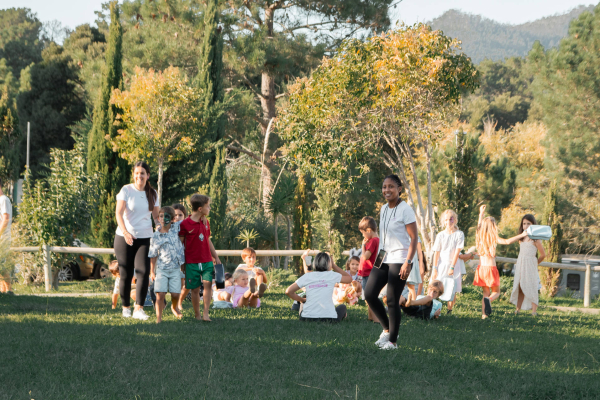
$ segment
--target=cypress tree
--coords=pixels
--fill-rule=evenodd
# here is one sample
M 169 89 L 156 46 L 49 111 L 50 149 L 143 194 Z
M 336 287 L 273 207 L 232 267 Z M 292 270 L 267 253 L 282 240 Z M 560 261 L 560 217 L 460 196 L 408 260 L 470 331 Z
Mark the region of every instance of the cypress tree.
M 312 245 L 312 232 L 310 212 L 310 208 L 307 191 L 307 182 L 305 174 L 300 174 L 299 173 L 294 202 L 293 219 L 294 228 L 293 243 L 293 249 L 309 249 Z M 302 261 L 298 256 L 295 260 L 296 271 L 299 276 L 303 274 Z
M 563 236 L 562 228 L 560 222 L 560 217 L 558 211 L 558 204 L 556 183 L 553 183 L 550 188 L 545 202 L 543 223 L 551 227 L 553 235 L 546 245 L 546 249 L 547 255 L 546 260 L 549 262 L 560 263 L 562 250 L 561 244 Z M 544 292 L 553 297 L 557 293 L 560 274 L 560 269 L 542 267 L 540 271 L 540 276 Z
M 209 154 L 206 164 L 206 171 L 210 178 L 208 190 L 208 194 L 211 198 L 211 229 L 217 243 L 222 244 L 226 213 L 227 199 L 226 150 L 223 140 L 225 135 L 225 121 L 222 108 L 224 96 L 222 78 L 223 60 L 222 62 L 223 41 L 218 24 L 218 0 L 208 0 L 204 21 L 205 27 L 202 54 L 198 64 L 199 70 L 197 80 L 197 86 L 204 91 L 204 107 L 208 128 L 207 136 L 208 142 L 214 146 L 214 150 Z
M 102 81 L 101 94 L 94 108 L 93 124 L 88 141 L 88 156 L 87 165 L 88 173 L 99 173 L 101 176 L 99 184 L 103 196 L 99 203 L 99 207 L 92 221 L 91 231 L 96 245 L 103 247 L 112 247 L 115 231 L 117 226 L 115 217 L 116 197 L 122 186 L 129 182 L 127 162 L 118 156 L 109 145 L 107 137 L 114 138 L 117 134 L 114 120 L 117 113 L 116 108 L 108 103 L 113 89 L 121 87 L 122 83 L 122 29 L 119 18 L 119 10 L 117 1 L 110 2 L 111 21 L 109 29 L 109 35 L 105 59 L 106 63 Z

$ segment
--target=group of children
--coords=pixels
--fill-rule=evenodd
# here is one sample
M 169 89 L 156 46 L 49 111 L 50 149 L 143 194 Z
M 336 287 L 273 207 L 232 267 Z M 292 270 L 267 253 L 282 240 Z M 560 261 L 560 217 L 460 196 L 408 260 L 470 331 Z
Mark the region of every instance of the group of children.
M 171 294 L 171 311 L 177 318 L 182 319 L 182 302 L 191 292 L 191 299 L 196 319 L 210 322 L 209 311 L 211 300 L 213 296 L 213 286 L 216 301 L 230 303 L 232 308 L 241 307 L 260 307 L 260 300 L 267 288 L 267 277 L 264 271 L 256 265 L 256 253 L 251 247 L 244 250 L 242 256 L 245 264 L 240 264 L 232 276 L 226 277 L 225 288 L 217 291 L 215 284 L 215 263 L 220 265 L 220 260 L 210 238 L 210 224 L 207 218 L 210 212 L 210 197 L 194 193 L 190 198 L 191 213 L 188 217 L 186 208 L 180 204 L 160 208 L 158 217 L 159 225 L 151 238 L 148 256 L 151 261 L 150 279 L 153 283 L 153 290 L 156 296 L 155 304 L 157 323 L 161 322 L 166 302 L 165 298 L 167 293 Z M 118 300 L 119 274 L 117 264 L 109 268 L 116 279 L 112 302 L 114 309 Z M 203 301 L 203 313 L 200 313 L 201 292 Z

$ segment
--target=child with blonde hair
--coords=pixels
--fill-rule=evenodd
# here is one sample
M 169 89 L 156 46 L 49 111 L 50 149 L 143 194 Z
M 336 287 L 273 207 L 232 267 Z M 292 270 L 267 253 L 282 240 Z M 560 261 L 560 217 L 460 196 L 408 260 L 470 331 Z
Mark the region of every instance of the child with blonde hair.
M 454 289 L 450 300 L 447 304 L 448 314 L 451 314 L 455 301 L 456 293 L 462 293 L 462 277 L 460 264 L 457 264 L 461 250 L 464 248 L 464 233 L 457 228 L 458 217 L 455 211 L 448 209 L 443 212 L 440 218 L 440 224 L 445 229 L 437 234 L 433 248 L 434 254 L 432 278 L 434 280 L 454 279 Z
M 352 283 L 342 283 L 336 284 L 333 295 L 334 304 L 337 305 L 345 303 L 352 305 L 357 304 L 358 300 L 362 293 L 362 287 L 358 273 L 360 258 L 356 256 L 352 256 L 347 260 L 345 270 L 352 278 Z
M 224 289 L 227 291 L 226 301 L 231 301 L 233 305 L 233 308 L 243 307 L 260 308 L 260 300 L 256 291 L 256 281 L 252 279 L 249 287 L 249 277 L 248 272 L 243 269 L 237 268 L 233 275 L 234 284 Z
M 255 294 L 258 298 L 262 298 L 267 288 L 268 279 L 266 274 L 261 267 L 256 265 L 257 257 L 255 250 L 249 247 L 242 250 L 241 257 L 245 264 L 239 264 L 236 270 L 241 269 L 245 270 L 248 274 L 249 281 L 251 284 L 254 279 L 254 286 L 256 286 L 257 290 Z
M 483 291 L 482 308 L 482 319 L 485 319 L 492 314 L 491 302 L 499 298 L 500 294 L 500 284 L 499 273 L 495 262 L 497 244 L 509 245 L 528 235 L 525 232 L 509 239 L 503 239 L 498 236 L 498 228 L 494 217 L 484 217 L 486 206 L 482 205 L 480 208 L 476 237 L 476 244 L 477 250 L 480 256 L 480 265 L 477 267 L 473 284 L 482 287 Z
M 442 304 L 438 299 L 444 292 L 444 287 L 442 282 L 438 280 L 432 280 L 428 286 L 427 292 L 427 296 L 420 295 L 415 298 L 412 297 L 412 293 L 407 290 L 406 289 L 400 299 L 400 307 L 404 313 L 415 318 L 426 319 L 435 319 L 439 318 L 441 311 Z

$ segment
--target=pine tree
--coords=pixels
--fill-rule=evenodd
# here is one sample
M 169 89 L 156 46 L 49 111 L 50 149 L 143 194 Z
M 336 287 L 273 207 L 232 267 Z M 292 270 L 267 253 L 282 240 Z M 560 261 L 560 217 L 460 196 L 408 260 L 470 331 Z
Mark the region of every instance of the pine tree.
M 109 105 L 112 89 L 122 87 L 122 29 L 119 18 L 119 9 L 116 1 L 110 3 L 111 19 L 106 56 L 106 63 L 102 81 L 101 94 L 95 106 L 92 129 L 89 135 L 87 169 L 89 174 L 100 173 L 99 187 L 102 192 L 102 198 L 99 203 L 98 210 L 92 221 L 91 230 L 95 244 L 101 247 L 111 247 L 117 225 L 115 215 L 116 201 L 115 197 L 123 185 L 128 183 L 128 166 L 126 161 L 121 158 L 108 145 L 107 136 L 114 138 L 116 134 L 116 128 L 113 123 L 117 112 L 114 106 Z
M 310 207 L 308 199 L 307 177 L 303 174 L 299 174 L 297 183 L 294 203 L 293 222 L 294 227 L 293 242 L 294 249 L 309 249 L 312 245 L 312 232 L 310 211 Z M 302 275 L 303 271 L 302 264 L 302 260 L 296 256 L 295 261 L 296 271 L 298 275 Z
M 222 241 L 226 215 L 227 197 L 226 156 L 227 151 L 224 145 L 223 140 L 225 133 L 225 121 L 222 109 L 224 94 L 221 74 L 223 67 L 223 41 L 218 24 L 218 0 L 209 0 L 205 14 L 205 27 L 202 53 L 199 63 L 199 70 L 196 84 L 204 91 L 204 105 L 208 126 L 207 140 L 214 146 L 214 152 L 210 152 L 206 165 L 206 171 L 210 173 L 208 194 L 211 199 L 211 230 L 215 238 L 215 242 L 220 244 Z
M 562 250 L 561 244 L 563 235 L 558 208 L 558 201 L 556 183 L 553 183 L 549 189 L 545 203 L 544 212 L 544 223 L 551 227 L 553 235 L 546 245 L 546 250 L 547 254 L 546 259 L 548 262 L 561 263 L 561 258 Z M 540 275 L 542 287 L 542 291 L 551 296 L 555 295 L 558 289 L 558 285 L 560 277 L 560 269 L 548 268 L 542 267 L 540 270 Z

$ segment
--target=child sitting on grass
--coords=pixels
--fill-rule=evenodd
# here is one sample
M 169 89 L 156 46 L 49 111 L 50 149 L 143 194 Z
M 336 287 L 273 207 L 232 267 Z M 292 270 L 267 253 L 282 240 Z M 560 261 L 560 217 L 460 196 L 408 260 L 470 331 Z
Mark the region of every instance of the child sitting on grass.
M 176 211 L 171 207 L 167 206 L 162 208 L 159 212 L 159 222 L 161 227 L 158 231 L 154 232 L 150 242 L 148 257 L 151 258 L 151 270 L 150 277 L 155 282 L 154 286 L 157 299 L 155 304 L 157 319 L 157 323 L 161 323 L 163 310 L 166 304 L 165 299 L 167 291 L 172 295 L 171 308 L 173 313 L 177 318 L 182 319 L 182 312 L 176 307 L 179 302 L 179 297 L 181 289 L 180 266 L 185 263 L 184 248 L 178 236 L 180 228 L 180 223 L 173 223 L 172 221 Z
M 233 304 L 233 308 L 244 307 L 256 308 L 260 307 L 260 300 L 256 291 L 256 281 L 253 279 L 250 280 L 250 287 L 249 284 L 249 275 L 244 269 L 238 268 L 233 275 L 234 284 L 226 288 L 226 301 L 231 301 Z
M 235 270 L 241 269 L 246 271 L 250 282 L 254 279 L 256 286 L 258 290 L 255 294 L 258 298 L 262 298 L 267 288 L 268 279 L 264 270 L 260 267 L 255 265 L 257 258 L 256 253 L 254 249 L 248 247 L 243 250 L 241 256 L 245 264 L 240 264 Z
M 442 304 L 438 299 L 444 292 L 444 287 L 441 281 L 434 280 L 429 284 L 426 296 L 420 295 L 414 300 L 412 296 L 412 293 L 406 290 L 400 298 L 400 307 L 404 313 L 415 318 L 426 319 L 436 319 L 440 316 Z
M 347 260 L 346 265 L 346 272 L 352 277 L 353 281 L 349 284 L 340 283 L 335 286 L 333 297 L 335 305 L 346 303 L 350 305 L 355 305 L 362 294 L 362 286 L 360 282 L 361 278 L 358 274 L 358 270 L 360 261 L 360 257 L 354 256 Z
M 225 273 L 224 276 L 224 283 L 225 287 L 222 289 L 217 289 L 216 284 L 217 283 L 213 284 L 213 301 L 226 301 L 227 295 L 226 289 L 230 286 L 234 285 L 233 284 L 233 278 L 231 273 Z

